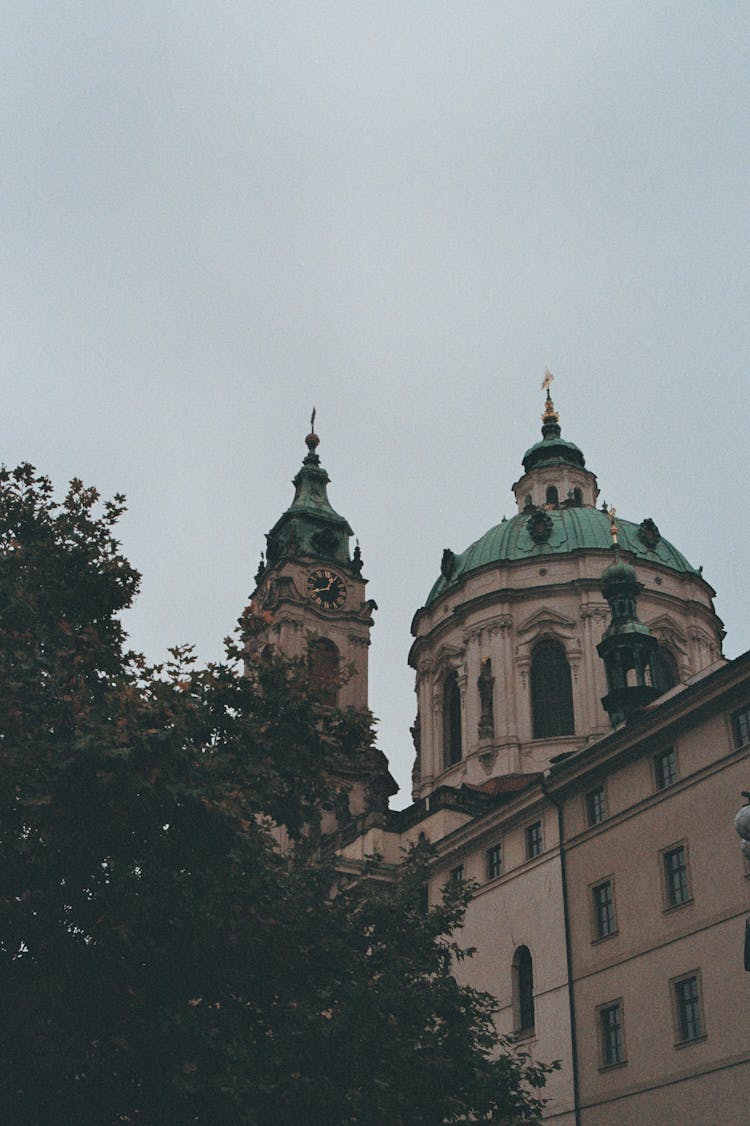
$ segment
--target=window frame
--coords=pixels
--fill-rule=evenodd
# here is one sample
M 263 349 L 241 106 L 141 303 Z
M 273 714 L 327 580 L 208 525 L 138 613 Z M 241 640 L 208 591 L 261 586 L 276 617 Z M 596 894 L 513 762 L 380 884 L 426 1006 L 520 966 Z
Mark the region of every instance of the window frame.
M 460 763 L 464 757 L 463 734 L 463 702 L 457 669 L 449 669 L 444 678 L 442 690 L 443 759 L 443 769 L 446 770 Z
M 485 855 L 487 880 L 489 881 L 498 878 L 503 872 L 503 850 L 502 841 L 498 841 L 487 849 Z
M 534 860 L 543 853 L 544 848 L 543 824 L 542 819 L 538 819 L 524 826 L 525 861 Z M 536 836 L 532 838 L 533 831 L 538 829 L 538 851 L 532 851 L 532 841 L 536 841 Z
M 465 873 L 465 867 L 463 863 L 461 863 L 449 870 L 449 879 L 451 883 L 458 884 L 463 884 L 466 878 Z
M 672 843 L 659 851 L 659 859 L 662 884 L 663 912 L 669 912 L 674 911 L 689 905 L 693 902 L 692 883 L 690 868 L 688 843 L 686 839 Z M 672 901 L 672 887 L 670 879 L 671 874 L 668 870 L 668 858 L 680 850 L 683 854 L 683 862 L 685 893 L 685 897 L 678 900 Z
M 750 702 L 748 704 L 734 711 L 730 717 L 732 740 L 732 745 L 734 750 L 740 750 L 750 745 Z M 741 733 L 743 728 L 746 732 L 744 738 Z
M 695 969 L 671 979 L 669 983 L 674 1027 L 674 1047 L 680 1049 L 705 1040 L 707 1035 L 703 1004 L 701 973 L 700 969 Z M 683 1011 L 678 991 L 680 986 L 693 980 L 696 985 L 694 1002 L 697 1010 L 699 1031 L 696 1035 L 685 1037 L 682 1034 L 684 1026 L 683 1017 Z
M 555 636 L 544 636 L 538 640 L 531 651 L 530 674 L 530 695 L 532 740 L 573 737 L 576 733 L 576 713 L 572 672 L 565 645 Z
M 600 1064 L 599 1071 L 608 1071 L 615 1068 L 624 1066 L 628 1063 L 625 1031 L 624 1010 L 622 998 L 617 998 L 606 1002 L 596 1007 L 597 1041 L 598 1039 Z M 607 1032 L 604 1021 L 605 1014 L 614 1011 L 618 1014 L 619 1021 L 617 1027 L 619 1050 L 618 1058 L 610 1060 L 607 1053 Z
M 668 789 L 675 785 L 680 779 L 679 764 L 676 746 L 672 745 L 653 755 L 652 759 L 652 763 L 654 786 L 655 792 L 659 793 Z M 674 766 L 673 777 L 668 781 L 664 781 L 664 777 L 662 765 L 669 755 L 672 757 Z
M 534 989 L 534 973 L 533 956 L 527 945 L 521 944 L 514 952 L 512 967 L 514 1035 L 519 1038 L 528 1039 L 536 1036 L 536 1019 Z M 524 1023 L 523 1016 L 531 1014 L 531 1022 Z
M 602 942 L 618 934 L 618 925 L 616 905 L 614 876 L 610 874 L 589 885 L 589 900 L 591 909 L 592 939 L 592 944 Z M 609 888 L 609 910 L 606 917 L 611 924 L 611 929 L 603 931 L 600 925 L 605 916 L 600 913 L 601 904 L 597 901 L 597 892 L 605 887 Z
M 608 804 L 606 786 L 601 782 L 588 791 L 584 796 L 584 810 L 586 822 L 586 827 L 593 827 L 603 822 L 608 816 Z M 594 819 L 592 816 L 592 807 L 591 800 L 596 794 L 601 794 L 601 816 Z

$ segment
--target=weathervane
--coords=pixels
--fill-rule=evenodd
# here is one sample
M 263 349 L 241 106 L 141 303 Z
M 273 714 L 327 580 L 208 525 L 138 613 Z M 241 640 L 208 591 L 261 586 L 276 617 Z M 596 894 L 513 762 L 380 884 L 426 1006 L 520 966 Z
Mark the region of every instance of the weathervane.
M 311 417 L 311 421 L 310 425 L 311 429 L 311 433 L 314 434 L 315 432 L 316 406 L 313 406 Z
M 549 396 L 549 390 L 551 383 L 554 378 L 553 373 L 548 369 L 550 368 L 545 368 L 545 375 L 542 384 L 541 389 L 547 391 Z

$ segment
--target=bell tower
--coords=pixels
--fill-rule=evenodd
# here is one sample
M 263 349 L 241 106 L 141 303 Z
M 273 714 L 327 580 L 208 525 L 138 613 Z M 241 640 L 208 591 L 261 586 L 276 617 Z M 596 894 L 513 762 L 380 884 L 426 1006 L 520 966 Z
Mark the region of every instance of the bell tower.
M 267 633 L 258 640 L 259 647 L 269 643 L 288 657 L 303 657 L 312 646 L 313 664 L 323 686 L 330 684 L 329 704 L 344 708 L 366 708 L 368 703 L 368 647 L 376 602 L 365 597 L 366 583 L 359 546 L 350 554 L 349 541 L 353 533 L 349 523 L 331 507 L 327 492 L 330 477 L 319 461 L 314 409 L 309 433 L 306 438 L 307 453 L 293 481 L 295 491 L 291 506 L 284 512 L 267 535 L 267 548 L 257 573 L 253 602 L 270 618 Z M 335 685 L 341 671 L 347 679 L 339 688 Z

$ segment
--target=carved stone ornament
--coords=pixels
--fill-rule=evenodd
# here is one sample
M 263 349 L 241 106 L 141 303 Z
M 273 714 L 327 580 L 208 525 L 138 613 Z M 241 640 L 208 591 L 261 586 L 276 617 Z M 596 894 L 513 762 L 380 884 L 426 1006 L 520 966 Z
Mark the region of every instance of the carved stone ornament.
M 647 549 L 654 550 L 660 541 L 661 537 L 659 530 L 654 521 L 650 518 L 645 518 L 639 526 L 638 537 Z
M 542 543 L 549 540 L 553 527 L 552 520 L 548 513 L 542 510 L 536 510 L 529 518 L 526 524 L 526 528 L 534 543 Z
M 446 579 L 450 579 L 453 573 L 455 565 L 455 553 L 449 548 L 445 548 L 441 560 L 441 573 Z

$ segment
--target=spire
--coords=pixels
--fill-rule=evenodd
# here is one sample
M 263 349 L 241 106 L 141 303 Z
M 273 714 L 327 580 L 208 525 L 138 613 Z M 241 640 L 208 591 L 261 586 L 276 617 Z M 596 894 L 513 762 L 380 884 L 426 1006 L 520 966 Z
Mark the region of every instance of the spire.
M 554 378 L 553 373 L 547 368 L 545 371 L 545 375 L 542 385 L 542 389 L 546 391 L 545 407 L 542 416 L 542 434 L 545 439 L 552 438 L 559 438 L 561 435 L 561 429 L 559 425 L 559 414 L 556 410 L 551 397 L 550 388 L 551 383 Z
M 310 422 L 310 431 L 305 439 L 307 453 L 293 481 L 295 493 L 292 503 L 267 535 L 266 567 L 285 559 L 298 558 L 318 559 L 350 565 L 348 540 L 353 533 L 346 519 L 333 510 L 326 490 L 331 478 L 321 464 L 317 449 L 321 440 L 315 430 L 316 410 L 314 406 Z
M 637 596 L 641 588 L 634 568 L 620 558 L 614 507 L 610 513 L 614 560 L 601 576 L 602 591 L 609 605 L 611 618 L 602 640 L 596 648 L 604 662 L 607 678 L 608 694 L 601 700 L 614 727 L 628 719 L 658 696 L 661 690 L 656 686 L 656 673 L 654 661 L 658 644 L 646 625 L 640 622 L 637 615 Z
M 542 441 L 538 442 L 527 451 L 523 459 L 523 466 L 526 471 L 541 465 L 559 464 L 567 464 L 581 468 L 585 467 L 585 459 L 581 450 L 573 443 L 562 439 L 559 417 L 550 393 L 550 386 L 554 376 L 550 370 L 546 369 L 541 389 L 547 392 L 542 417 Z

